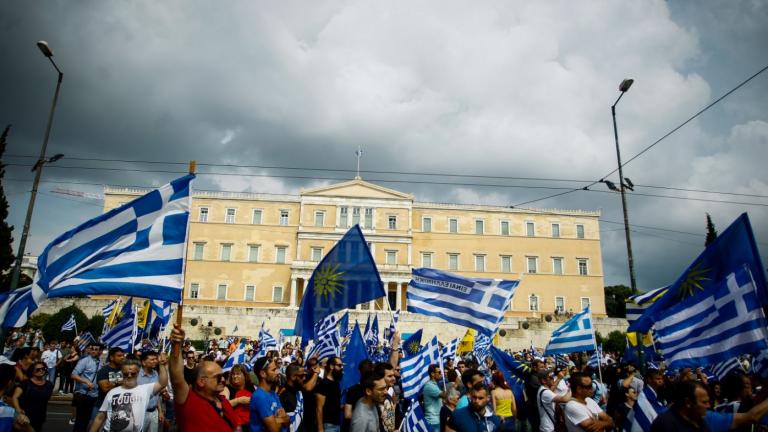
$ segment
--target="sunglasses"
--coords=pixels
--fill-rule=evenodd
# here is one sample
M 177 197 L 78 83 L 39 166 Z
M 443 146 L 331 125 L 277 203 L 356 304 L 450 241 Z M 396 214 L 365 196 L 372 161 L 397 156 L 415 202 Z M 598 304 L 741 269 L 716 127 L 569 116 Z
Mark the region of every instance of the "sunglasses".
M 36 369 L 35 367 L 34 372 L 42 372 L 40 371 L 44 372 L 47 371 L 47 368 L 41 367 L 37 368 Z
M 213 378 L 217 381 L 220 381 L 224 379 L 224 374 L 222 373 L 217 374 L 212 376 L 206 377 L 204 378 Z
M 126 372 L 122 374 L 124 378 L 125 377 L 133 377 L 138 375 L 138 372 Z

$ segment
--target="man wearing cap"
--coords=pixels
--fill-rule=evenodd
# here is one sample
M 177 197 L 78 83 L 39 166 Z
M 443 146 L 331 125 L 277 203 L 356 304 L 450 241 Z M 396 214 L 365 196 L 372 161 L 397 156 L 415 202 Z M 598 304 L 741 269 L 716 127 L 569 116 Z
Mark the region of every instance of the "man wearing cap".
M 553 390 L 556 386 L 555 382 L 556 374 L 552 372 L 545 371 L 538 374 L 539 381 L 541 385 L 537 393 L 537 397 L 536 401 L 539 415 L 540 424 L 539 431 L 544 432 L 554 432 L 556 420 L 556 404 L 561 403 L 567 403 L 571 398 L 570 390 L 566 390 L 566 394 L 562 395 L 556 394 Z
M 290 421 L 285 411 L 282 407 L 278 396 L 275 391 L 275 385 L 277 384 L 278 376 L 277 366 L 274 360 L 268 357 L 261 357 L 254 363 L 253 370 L 258 377 L 259 385 L 253 393 L 251 397 L 250 408 L 250 432 L 257 432 L 267 431 L 272 432 L 287 430 Z

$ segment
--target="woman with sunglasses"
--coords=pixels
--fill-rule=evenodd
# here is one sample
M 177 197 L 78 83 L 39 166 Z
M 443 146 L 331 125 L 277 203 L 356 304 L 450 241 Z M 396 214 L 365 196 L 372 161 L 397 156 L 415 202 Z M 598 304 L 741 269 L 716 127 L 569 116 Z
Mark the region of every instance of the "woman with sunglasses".
M 237 418 L 238 424 L 243 432 L 248 432 L 250 420 L 250 407 L 251 395 L 255 389 L 248 372 L 242 364 L 238 364 L 233 366 L 229 373 L 227 384 L 224 390 L 221 394 L 227 398 L 232 406 Z
M 29 379 L 21 383 L 18 388 L 22 392 L 19 398 L 19 404 L 24 413 L 29 419 L 29 423 L 36 432 L 40 432 L 46 419 L 48 403 L 51 397 L 53 390 L 53 384 L 46 380 L 48 370 L 45 363 L 41 361 L 36 361 L 27 369 L 26 373 Z

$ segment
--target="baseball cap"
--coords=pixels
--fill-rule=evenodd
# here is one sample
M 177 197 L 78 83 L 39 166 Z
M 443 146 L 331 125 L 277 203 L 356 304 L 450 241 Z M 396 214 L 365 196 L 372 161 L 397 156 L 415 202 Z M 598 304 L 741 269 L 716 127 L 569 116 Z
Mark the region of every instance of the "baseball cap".
M 14 365 L 17 363 L 13 361 L 12 361 L 5 356 L 1 355 L 0 356 L 0 364 Z

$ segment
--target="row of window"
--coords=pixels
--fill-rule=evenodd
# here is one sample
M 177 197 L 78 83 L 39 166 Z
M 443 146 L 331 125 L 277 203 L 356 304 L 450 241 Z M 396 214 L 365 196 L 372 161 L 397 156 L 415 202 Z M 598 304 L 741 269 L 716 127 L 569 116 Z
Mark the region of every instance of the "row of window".
M 526 273 L 540 273 L 539 256 L 525 256 Z M 465 270 L 460 267 L 460 253 L 447 253 L 447 270 L 456 271 Z M 474 272 L 487 272 L 487 254 L 474 254 Z M 563 275 L 565 258 L 561 257 L 551 257 L 551 274 Z M 503 273 L 509 273 L 513 272 L 511 255 L 500 255 L 499 271 Z M 261 245 L 248 245 L 248 262 L 255 263 L 260 262 L 260 256 Z M 221 243 L 220 261 L 232 261 L 232 243 Z M 275 264 L 286 264 L 287 246 L 275 246 Z M 576 258 L 576 265 L 579 275 L 589 275 L 588 258 Z M 194 242 L 193 260 L 204 260 L 205 243 L 199 242 Z M 433 259 L 435 254 L 431 252 L 421 252 L 421 266 L 432 268 L 435 264 Z M 385 264 L 395 266 L 398 262 L 398 250 L 385 250 Z M 311 247 L 310 261 L 320 262 L 324 254 L 324 247 Z
M 565 314 L 565 297 L 559 296 L 555 297 L 554 311 L 558 314 Z M 529 311 L 539 311 L 539 295 L 531 294 L 528 298 L 528 307 Z M 580 308 L 578 312 L 585 309 L 587 307 L 591 306 L 591 299 L 588 297 L 580 297 Z M 571 309 L 569 312 L 573 312 Z
M 350 227 L 358 224 L 364 228 L 373 228 L 374 214 L 374 208 L 348 207 L 339 207 L 338 227 Z M 314 225 L 318 227 L 326 227 L 326 211 L 319 210 L 314 212 Z M 236 208 L 226 208 L 224 223 L 231 224 L 236 223 Z M 448 233 L 459 233 L 459 218 L 450 217 L 448 221 Z M 262 224 L 263 209 L 252 209 L 251 224 Z M 422 232 L 432 232 L 433 218 L 425 215 L 422 219 Z M 535 222 L 525 221 L 525 232 L 528 237 L 536 237 L 536 227 Z M 476 218 L 474 234 L 486 234 L 485 220 Z M 558 238 L 562 235 L 560 223 L 550 223 L 550 234 L 552 238 Z M 499 235 L 510 235 L 510 221 L 499 221 Z M 387 215 L 388 230 L 398 230 L 398 224 L 397 215 Z M 206 223 L 209 219 L 209 208 L 200 206 L 198 221 Z M 288 225 L 289 217 L 289 210 L 279 210 L 279 225 Z M 576 238 L 585 239 L 584 224 L 576 224 Z
M 246 284 L 244 287 L 244 295 L 243 300 L 250 301 L 255 301 L 255 296 L 256 286 L 252 284 Z M 217 284 L 216 296 L 215 300 L 227 300 L 227 296 L 229 285 L 225 284 Z M 272 287 L 272 302 L 277 303 L 283 302 L 283 287 L 278 285 Z M 200 298 L 200 283 L 190 283 L 189 298 L 194 299 Z

